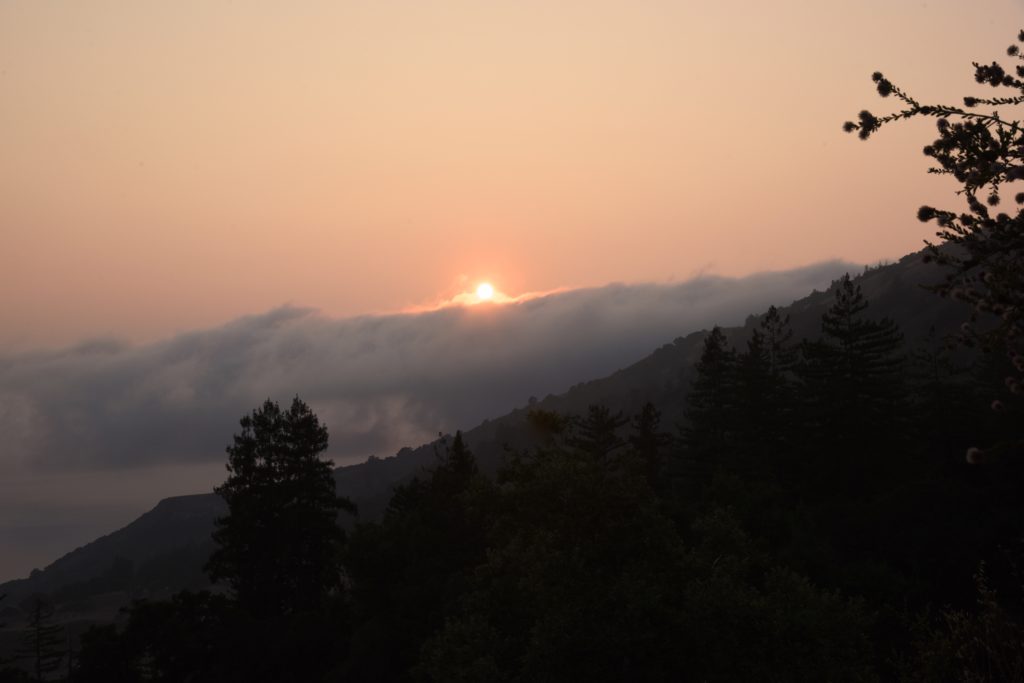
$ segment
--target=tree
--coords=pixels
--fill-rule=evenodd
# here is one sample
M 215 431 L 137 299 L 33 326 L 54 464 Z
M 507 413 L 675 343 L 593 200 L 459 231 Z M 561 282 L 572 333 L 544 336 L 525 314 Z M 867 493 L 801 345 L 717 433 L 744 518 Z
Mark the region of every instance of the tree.
M 62 646 L 64 642 L 63 627 L 52 623 L 54 608 L 39 595 L 31 597 L 28 627 L 21 645 L 17 652 L 19 658 L 30 660 L 36 681 L 42 681 L 59 668 L 65 654 Z
M 701 356 L 696 366 L 697 377 L 693 380 L 687 399 L 685 413 L 689 424 L 684 431 L 684 439 L 688 448 L 699 463 L 705 463 L 710 457 L 722 457 L 729 443 L 731 434 L 735 426 L 734 414 L 736 357 L 720 327 L 715 326 L 705 339 Z
M 508 465 L 496 495 L 500 511 L 491 530 L 489 550 L 473 573 L 469 590 L 440 629 L 421 647 L 418 673 L 433 681 L 597 681 L 872 680 L 867 632 L 869 617 L 860 604 L 815 587 L 805 578 L 774 564 L 726 513 L 707 516 L 688 533 L 697 543 L 684 545 L 677 528 L 640 473 L 624 472 L 613 458 L 581 458 L 573 448 L 555 444 L 541 447 L 534 455 L 516 454 Z
M 438 461 L 433 469 L 396 488 L 382 520 L 358 525 L 352 536 L 346 563 L 352 580 L 356 622 L 360 625 L 353 639 L 343 678 L 358 680 L 405 680 L 406 673 L 414 664 L 425 639 L 444 624 L 460 602 L 475 567 L 485 558 L 487 534 L 491 526 L 496 493 L 493 483 L 478 471 L 476 460 L 459 431 L 450 445 L 444 440 L 437 451 Z
M 894 405 L 901 395 L 902 370 L 904 359 L 901 351 L 904 337 L 892 319 L 871 320 L 862 315 L 869 305 L 860 288 L 847 273 L 835 284 L 835 301 L 822 317 L 822 337 L 819 341 L 805 343 L 803 349 L 805 363 L 801 369 L 810 402 L 826 412 L 828 417 L 827 429 L 834 439 L 853 439 L 864 432 L 864 425 L 878 426 L 890 422 L 894 416 Z
M 571 445 L 583 453 L 596 458 L 605 458 L 614 450 L 622 446 L 623 442 L 617 431 L 629 421 L 620 413 L 612 413 L 607 406 L 599 404 L 589 405 L 587 415 L 576 420 L 575 424 L 577 431 L 569 440 Z
M 966 201 L 966 210 L 952 211 L 922 205 L 917 216 L 923 222 L 936 221 L 940 244 L 928 243 L 928 257 L 953 268 L 946 281 L 936 288 L 941 295 L 958 298 L 974 306 L 970 319 L 963 327 L 962 341 L 991 352 L 1003 351 L 1007 366 L 1002 378 L 1001 396 L 991 403 L 996 412 L 1021 411 L 1024 394 L 1024 207 L 1024 191 L 1013 194 L 1015 208 L 998 211 L 1008 188 L 1024 178 L 1024 126 L 1021 121 L 1003 117 L 995 108 L 1006 109 L 1024 104 L 1024 52 L 1014 43 L 1005 52 L 1018 63 L 1011 71 L 996 63 L 974 63 L 975 82 L 1003 92 L 993 97 L 964 96 L 962 106 L 921 104 L 878 71 L 872 77 L 879 95 L 899 99 L 903 108 L 882 118 L 862 110 L 858 122 L 847 121 L 843 128 L 865 140 L 886 124 L 917 117 L 935 118 L 939 136 L 923 152 L 937 163 L 929 172 L 953 176 L 962 187 L 958 192 Z M 1024 43 L 1024 31 L 1019 32 L 1018 41 Z M 1018 427 L 1018 446 L 1024 443 Z
M 341 588 L 340 554 L 346 537 L 336 521 L 341 510 L 355 514 L 353 503 L 336 495 L 331 462 L 320 457 L 328 445 L 328 431 L 306 404 L 296 396 L 287 412 L 268 399 L 259 409 L 241 419 L 242 430 L 227 448 L 229 478 L 214 491 L 226 500 L 229 514 L 217 520 L 214 539 L 219 546 L 206 566 L 213 581 L 226 581 L 242 608 L 259 617 L 273 617 L 317 608 L 327 596 Z
M 14 660 L 9 658 L 0 656 L 0 683 L 19 680 L 23 675 L 21 671 L 12 666 Z M 7 594 L 0 594 L 0 604 L 7 598 Z M 0 631 L 8 625 L 4 622 L 0 622 Z
M 736 368 L 736 400 L 738 413 L 743 419 L 737 421 L 738 439 L 743 450 L 757 459 L 748 465 L 759 466 L 764 456 L 775 455 L 786 446 L 785 441 L 792 423 L 793 397 L 790 375 L 796 361 L 797 349 L 791 341 L 793 334 L 789 324 L 789 315 L 783 317 L 773 305 L 761 322 L 759 328 L 753 330 L 745 351 L 738 356 Z
M 649 400 L 643 406 L 640 413 L 634 416 L 631 422 L 631 432 L 628 438 L 629 443 L 642 465 L 644 474 L 649 485 L 655 490 L 661 489 L 664 484 L 662 480 L 664 465 L 665 450 L 671 442 L 670 435 L 660 431 L 661 414 Z
M 804 359 L 799 371 L 803 384 L 804 409 L 810 438 L 807 442 L 817 466 L 807 467 L 806 474 L 816 472 L 826 480 L 861 491 L 865 485 L 878 485 L 879 475 L 887 469 L 894 475 L 888 456 L 899 449 L 898 445 L 906 436 L 899 428 L 901 402 L 903 398 L 903 376 L 902 333 L 891 319 L 872 320 L 863 315 L 868 306 L 859 285 L 855 285 L 847 274 L 834 285 L 835 301 L 822 317 L 822 337 L 816 341 L 803 343 Z M 829 488 L 820 480 L 815 490 L 823 492 Z M 814 457 L 828 451 L 830 458 Z

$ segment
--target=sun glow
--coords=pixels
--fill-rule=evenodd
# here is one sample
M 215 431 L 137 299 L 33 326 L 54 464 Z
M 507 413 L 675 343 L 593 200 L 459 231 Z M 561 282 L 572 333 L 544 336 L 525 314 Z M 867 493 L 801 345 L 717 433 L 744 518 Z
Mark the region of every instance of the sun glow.
M 442 299 L 436 303 L 427 305 L 414 306 L 404 309 L 403 313 L 418 313 L 438 310 L 449 307 L 456 306 L 472 308 L 478 306 L 486 310 L 495 310 L 499 306 L 514 304 L 558 293 L 565 290 L 560 289 L 526 292 L 512 296 L 505 293 L 500 290 L 490 282 L 478 282 L 476 287 L 469 286 L 465 289 L 447 298 Z M 463 286 L 469 285 L 469 278 L 462 278 Z
M 490 283 L 484 282 L 479 285 L 476 290 L 476 296 L 481 301 L 489 301 L 494 297 L 495 291 L 493 287 Z

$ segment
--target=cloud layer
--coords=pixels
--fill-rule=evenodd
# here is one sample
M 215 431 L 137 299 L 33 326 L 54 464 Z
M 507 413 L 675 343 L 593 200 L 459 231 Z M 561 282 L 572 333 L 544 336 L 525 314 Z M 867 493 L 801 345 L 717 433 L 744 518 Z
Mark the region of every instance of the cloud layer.
M 269 397 L 284 403 L 298 393 L 329 426 L 332 456 L 338 464 L 354 463 L 372 454 L 388 456 L 404 445 L 419 445 L 442 431 L 468 428 L 526 403 L 529 397 L 562 392 L 575 383 L 601 377 L 629 364 L 676 337 L 715 324 L 732 325 L 772 304 L 786 304 L 828 284 L 849 266 L 834 261 L 792 271 L 732 279 L 708 277 L 673 285 L 619 285 L 524 297 L 502 305 L 453 306 L 425 312 L 334 320 L 305 309 L 284 308 L 148 345 L 131 346 L 114 342 L 91 342 L 57 352 L 0 356 L 0 540 L 0 580 L 21 576 L 75 547 L 132 520 L 165 496 L 207 491 L 224 478 L 224 449 L 242 416 Z
M 141 347 L 108 342 L 89 343 L 57 352 L 0 357 L 0 432 L 5 433 L 2 465 L 24 471 L 115 469 L 163 464 L 220 461 L 240 416 L 268 397 L 285 402 L 298 393 L 330 427 L 332 456 L 340 462 L 393 453 L 400 446 L 420 443 L 440 431 L 467 428 L 525 403 L 529 396 L 563 391 L 572 384 L 611 373 L 679 335 L 715 324 L 732 325 L 772 304 L 787 304 L 816 288 L 823 288 L 849 266 L 833 261 L 788 272 L 762 274 L 740 279 L 705 277 L 673 285 L 617 285 L 552 294 L 504 305 L 455 306 L 429 312 L 332 320 L 306 309 L 284 308 Z

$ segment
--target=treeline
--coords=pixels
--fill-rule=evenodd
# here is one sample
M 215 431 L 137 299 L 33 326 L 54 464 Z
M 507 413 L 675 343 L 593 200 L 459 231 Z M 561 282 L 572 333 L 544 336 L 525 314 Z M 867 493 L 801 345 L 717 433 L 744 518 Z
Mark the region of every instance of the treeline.
M 342 534 L 336 519 L 355 510 L 335 495 L 325 460 L 326 431 L 298 398 L 287 411 L 270 402 L 246 418 L 228 451 L 230 477 L 218 490 L 230 506 L 215 535 L 219 548 L 207 567 L 222 591 L 178 594 L 169 601 L 135 603 L 121 624 L 96 627 L 83 636 L 72 676 L 75 681 L 795 681 L 1024 681 L 1024 605 L 1019 573 L 1024 526 L 1022 422 L 1009 404 L 990 405 L 1004 369 L 995 355 L 961 358 L 940 339 L 908 350 L 895 321 L 875 318 L 857 286 L 843 278 L 816 340 L 795 340 L 785 317 L 772 308 L 742 349 L 735 349 L 717 327 L 706 337 L 682 425 L 663 425 L 657 407 L 648 404 L 631 417 L 594 405 L 581 417 L 534 410 L 529 417 L 541 445 L 529 452 L 510 452 L 496 479 L 483 475 L 461 433 L 441 445 L 434 469 L 396 490 L 383 518 Z

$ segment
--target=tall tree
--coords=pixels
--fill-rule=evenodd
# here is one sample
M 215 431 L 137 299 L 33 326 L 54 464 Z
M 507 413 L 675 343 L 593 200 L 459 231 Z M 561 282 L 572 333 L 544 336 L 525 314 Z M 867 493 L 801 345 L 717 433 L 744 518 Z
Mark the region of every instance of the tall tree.
M 406 680 L 425 639 L 443 625 L 459 603 L 472 571 L 485 557 L 486 537 L 493 518 L 494 485 L 478 471 L 476 460 L 459 431 L 450 446 L 444 441 L 438 451 L 438 462 L 431 471 L 397 487 L 381 522 L 360 524 L 353 534 L 346 563 L 352 578 L 357 629 L 344 673 L 353 680 Z
M 687 398 L 685 412 L 688 423 L 683 432 L 684 440 L 691 455 L 697 462 L 706 464 L 710 458 L 719 457 L 725 453 L 730 444 L 735 425 L 734 421 L 736 356 L 720 327 L 715 326 L 705 339 L 700 359 L 696 365 L 696 375 Z
M 863 315 L 869 306 L 859 286 L 855 285 L 847 273 L 834 285 L 834 304 L 822 316 L 822 337 L 816 341 L 803 343 L 804 361 L 800 369 L 809 429 L 807 444 L 819 454 L 829 452 L 838 457 L 834 463 L 821 462 L 829 476 L 855 488 L 878 474 L 878 468 L 904 437 L 899 428 L 904 358 L 902 352 L 903 338 L 896 323 L 887 318 L 874 320 Z
M 736 366 L 736 411 L 738 415 L 735 425 L 744 469 L 762 469 L 765 457 L 772 456 L 777 465 L 783 450 L 787 450 L 791 436 L 794 407 L 794 393 L 792 389 L 791 372 L 796 362 L 798 350 L 792 340 L 793 333 L 789 325 L 789 316 L 782 316 L 776 307 L 772 305 L 757 329 L 753 330 L 745 351 L 738 356 Z
M 52 623 L 54 608 L 39 595 L 32 597 L 30 602 L 28 628 L 25 633 L 20 647 L 17 652 L 18 658 L 29 660 L 31 669 L 37 681 L 42 681 L 58 670 L 65 655 L 63 645 L 65 640 L 62 626 Z
M 790 326 L 790 317 L 787 313 L 784 317 L 774 305 L 770 306 L 754 336 L 758 338 L 766 367 L 772 376 L 779 376 L 793 369 L 796 363 L 799 351 L 793 341 L 793 332 Z
M 356 512 L 353 503 L 336 495 L 331 462 L 320 457 L 328 445 L 328 432 L 308 406 L 296 396 L 287 412 L 268 399 L 259 409 L 241 419 L 242 430 L 227 448 L 229 478 L 214 490 L 228 503 L 228 515 L 217 520 L 214 539 L 219 546 L 206 566 L 212 580 L 226 582 L 243 608 L 256 616 L 269 617 L 318 608 L 326 596 L 342 587 L 340 556 L 345 537 L 336 520 L 340 511 Z
M 663 473 L 665 449 L 671 442 L 671 438 L 669 434 L 660 431 L 661 414 L 649 400 L 644 405 L 639 413 L 632 418 L 631 425 L 631 432 L 628 438 L 629 443 L 642 465 L 644 474 L 653 489 L 659 490 L 664 486 Z
M 1000 210 L 1016 181 L 1024 180 L 1024 122 L 1004 115 L 1024 103 L 1024 50 L 1016 43 L 1006 48 L 1006 55 L 1017 65 L 1007 69 L 998 62 L 974 62 L 974 80 L 997 91 L 993 97 L 964 96 L 961 105 L 922 104 L 878 71 L 871 76 L 880 97 L 894 97 L 901 103 L 899 111 L 880 117 L 862 110 L 858 122 L 845 122 L 844 129 L 866 140 L 886 124 L 917 117 L 935 118 L 938 137 L 922 151 L 936 163 L 930 172 L 954 177 L 960 187 L 957 193 L 965 199 L 966 207 L 956 212 L 922 205 L 917 215 L 920 221 L 937 223 L 939 244 L 928 244 L 929 258 L 953 268 L 944 283 L 935 288 L 940 294 L 962 300 L 971 305 L 970 321 L 963 325 L 962 342 L 1002 355 L 1005 367 L 992 387 L 992 410 L 1013 415 L 1013 433 L 1002 445 L 1024 450 L 1024 421 L 1019 418 L 1024 409 L 1024 192 L 1017 190 L 1013 196 L 1014 207 Z M 1024 43 L 1024 31 L 1018 32 L 1018 43 Z
M 745 352 L 738 357 L 737 372 L 737 381 L 739 385 L 740 401 L 745 404 L 745 413 L 756 407 L 759 411 L 777 411 L 781 409 L 789 389 L 789 378 L 796 365 L 799 349 L 792 341 L 793 335 L 788 315 L 782 316 L 776 307 L 771 306 L 757 329 L 753 330 Z

